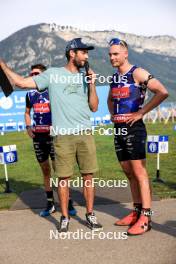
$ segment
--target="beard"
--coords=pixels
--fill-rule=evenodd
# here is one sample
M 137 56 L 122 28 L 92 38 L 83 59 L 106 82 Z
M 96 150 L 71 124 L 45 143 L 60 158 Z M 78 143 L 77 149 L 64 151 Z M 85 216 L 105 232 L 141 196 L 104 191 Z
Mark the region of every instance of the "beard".
M 74 65 L 76 66 L 78 70 L 83 67 L 84 67 L 85 63 L 84 61 L 84 64 L 80 64 L 82 63 L 76 60 L 73 60 Z

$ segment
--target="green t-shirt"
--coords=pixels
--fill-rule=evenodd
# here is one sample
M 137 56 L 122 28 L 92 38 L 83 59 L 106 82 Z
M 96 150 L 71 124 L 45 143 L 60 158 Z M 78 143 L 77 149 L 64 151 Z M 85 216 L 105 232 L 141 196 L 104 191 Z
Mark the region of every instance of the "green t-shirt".
M 88 103 L 88 88 L 86 83 L 84 79 L 84 74 L 80 72 L 81 73 L 72 73 L 64 67 L 57 68 L 52 67 L 38 75 L 33 77 L 39 91 L 41 91 L 48 88 L 51 107 L 52 119 L 52 130 L 51 128 L 52 135 L 65 134 L 73 134 L 78 132 L 82 130 L 91 129 L 91 120 L 90 122 L 91 112 Z

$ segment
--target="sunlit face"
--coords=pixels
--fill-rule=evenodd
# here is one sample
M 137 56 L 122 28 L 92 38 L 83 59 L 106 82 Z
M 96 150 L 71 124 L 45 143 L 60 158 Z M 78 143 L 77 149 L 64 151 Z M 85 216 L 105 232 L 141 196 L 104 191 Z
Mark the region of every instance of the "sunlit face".
M 75 53 L 73 50 L 73 62 L 75 65 L 76 66 L 79 68 L 82 67 L 84 67 L 85 63 L 88 59 L 88 50 L 77 50 Z
M 120 45 L 112 45 L 109 50 L 109 55 L 110 61 L 113 67 L 119 67 L 123 65 L 128 57 L 128 52 L 126 48 Z

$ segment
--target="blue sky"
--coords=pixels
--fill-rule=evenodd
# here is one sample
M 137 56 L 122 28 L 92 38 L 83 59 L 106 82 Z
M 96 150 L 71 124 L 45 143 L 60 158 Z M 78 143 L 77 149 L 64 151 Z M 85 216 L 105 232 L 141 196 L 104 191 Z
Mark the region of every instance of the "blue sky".
M 64 0 L 32 0 L 28 1 L 20 0 L 6 0 L 0 3 L 1 17 L 0 40 L 1 40 L 18 30 L 29 25 L 37 24 L 42 22 L 76 26 L 77 27 L 86 28 L 90 30 L 98 30 L 114 29 L 118 31 L 140 35 L 150 36 L 157 35 L 171 35 L 176 37 L 176 4 L 174 0 L 128 0 L 124 1 L 112 0 L 104 1 L 106 0 L 70 0 L 72 1 Z

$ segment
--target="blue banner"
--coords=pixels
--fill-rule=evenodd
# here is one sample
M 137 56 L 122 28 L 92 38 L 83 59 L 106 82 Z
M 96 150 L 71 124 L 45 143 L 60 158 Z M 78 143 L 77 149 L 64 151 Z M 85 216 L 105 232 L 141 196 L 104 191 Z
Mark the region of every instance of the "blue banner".
M 6 98 L 2 92 L 0 94 L 0 131 L 10 131 L 23 130 L 25 126 L 24 121 L 25 101 L 25 99 L 26 91 L 17 91 L 13 93 L 10 96 Z
M 17 91 L 13 92 L 10 96 L 6 98 L 2 92 L 0 92 L 0 132 L 5 131 L 20 131 L 25 129 L 24 115 L 25 109 L 25 97 L 28 90 L 24 90 L 26 91 Z M 108 86 L 98 86 L 97 88 L 97 92 L 99 99 L 99 105 L 98 110 L 96 113 L 92 113 L 92 124 L 95 125 L 102 123 L 107 124 L 111 123 L 110 118 L 110 117 L 107 105 L 107 100 L 109 88 Z

